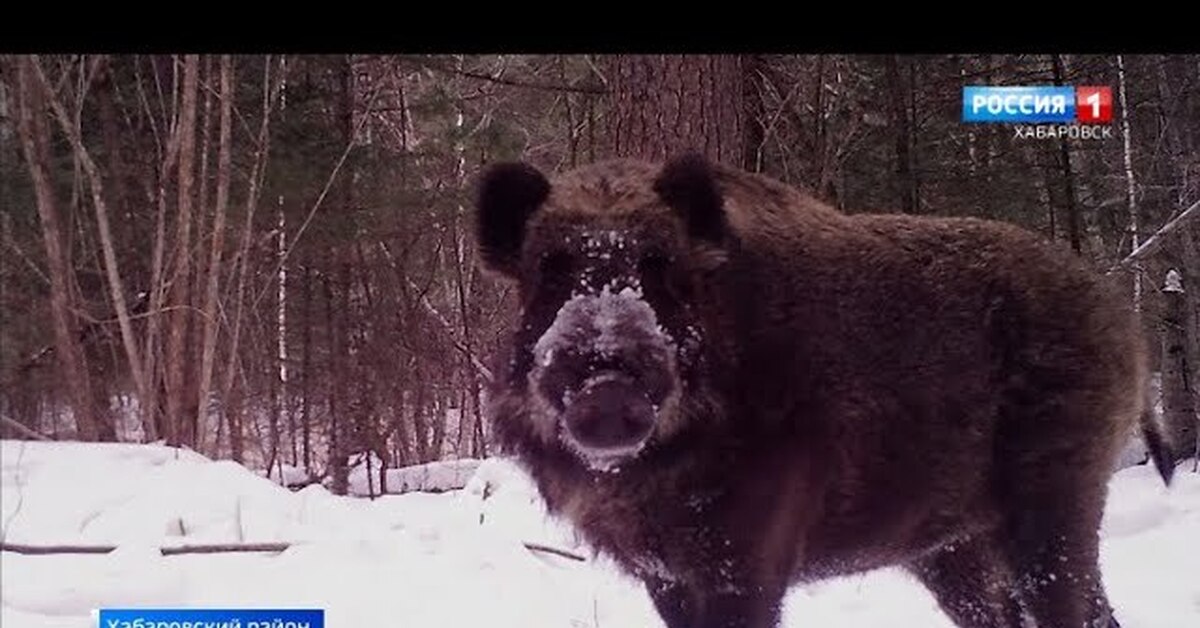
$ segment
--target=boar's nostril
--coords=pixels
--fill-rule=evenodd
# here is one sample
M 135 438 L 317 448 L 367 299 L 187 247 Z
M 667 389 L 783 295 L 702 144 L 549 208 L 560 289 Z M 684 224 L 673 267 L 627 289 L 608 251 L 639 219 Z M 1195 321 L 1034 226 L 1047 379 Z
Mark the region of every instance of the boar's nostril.
M 651 433 L 655 419 L 655 411 L 642 388 L 624 376 L 612 375 L 606 377 L 596 378 L 573 397 L 563 417 L 564 425 L 570 436 L 581 447 L 591 449 L 633 448 L 642 444 Z

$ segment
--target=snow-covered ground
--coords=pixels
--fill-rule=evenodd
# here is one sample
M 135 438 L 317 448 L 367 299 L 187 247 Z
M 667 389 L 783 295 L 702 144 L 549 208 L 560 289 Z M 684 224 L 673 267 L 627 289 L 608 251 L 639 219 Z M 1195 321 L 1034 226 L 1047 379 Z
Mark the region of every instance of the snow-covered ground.
M 481 461 L 476 459 L 461 459 L 457 460 L 447 460 L 386 470 L 387 493 L 392 494 L 399 494 L 417 491 L 434 492 L 442 492 L 464 488 L 476 473 Z M 348 490 L 351 495 L 376 497 L 381 493 L 381 460 L 373 453 L 368 456 L 360 454 L 351 457 L 351 468 L 348 479 Z
M 527 478 L 507 461 L 485 460 L 464 490 L 438 494 L 411 493 L 368 500 L 333 496 L 317 485 L 293 493 L 238 465 L 164 447 L 2 441 L 0 447 L 0 523 L 7 543 L 118 545 L 113 554 L 32 556 L 5 552 L 0 556 L 0 626 L 11 628 L 92 627 L 91 610 L 101 607 L 301 607 L 326 609 L 326 626 L 577 628 L 661 626 L 641 586 L 618 573 L 606 560 L 592 558 L 566 526 L 547 517 Z M 1200 476 L 1182 470 L 1169 492 L 1146 465 L 1121 471 L 1111 484 L 1110 507 L 1104 524 L 1103 567 L 1111 598 L 1125 628 L 1200 627 Z M 792 590 L 785 605 L 785 626 L 952 628 L 926 592 L 900 571 L 886 570 Z M 281 554 L 159 555 L 161 546 L 285 540 L 294 544 Z M 528 550 L 524 543 L 539 543 L 589 555 L 586 563 Z

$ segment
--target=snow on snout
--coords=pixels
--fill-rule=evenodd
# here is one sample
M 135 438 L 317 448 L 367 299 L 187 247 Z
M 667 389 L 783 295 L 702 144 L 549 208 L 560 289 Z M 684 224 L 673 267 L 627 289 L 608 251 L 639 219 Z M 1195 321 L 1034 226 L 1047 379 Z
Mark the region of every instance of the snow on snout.
M 591 353 L 606 359 L 618 356 L 622 348 L 649 341 L 662 346 L 673 346 L 673 339 L 659 326 L 654 309 L 644 300 L 640 291 L 629 286 L 615 292 L 610 286 L 605 286 L 599 293 L 575 295 L 564 303 L 552 324 L 534 345 L 534 358 L 537 366 L 544 368 L 550 365 L 556 352 L 569 348 L 579 352 Z

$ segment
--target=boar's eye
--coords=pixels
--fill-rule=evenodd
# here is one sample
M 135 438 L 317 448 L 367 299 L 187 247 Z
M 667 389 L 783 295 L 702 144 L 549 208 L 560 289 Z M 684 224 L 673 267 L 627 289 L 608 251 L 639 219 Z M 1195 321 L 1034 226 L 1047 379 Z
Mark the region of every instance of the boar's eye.
M 542 282 L 551 286 L 564 286 L 568 284 L 575 269 L 575 259 L 565 251 L 557 250 L 543 255 L 539 263 L 539 274 Z
M 653 250 L 643 255 L 638 263 L 637 268 L 643 289 L 650 301 L 660 303 L 681 296 L 679 288 L 672 280 L 671 273 L 671 259 L 665 252 Z
M 667 255 L 660 251 L 650 251 L 641 257 L 638 263 L 638 271 L 643 280 L 657 278 L 665 277 L 670 261 Z

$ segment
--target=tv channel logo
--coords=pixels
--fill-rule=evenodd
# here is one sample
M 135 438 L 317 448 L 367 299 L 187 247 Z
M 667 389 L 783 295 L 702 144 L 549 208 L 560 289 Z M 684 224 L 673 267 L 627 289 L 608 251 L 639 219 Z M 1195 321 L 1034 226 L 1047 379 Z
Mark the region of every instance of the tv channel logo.
M 963 121 L 981 123 L 1040 124 L 1055 124 L 1076 123 L 1087 124 L 1108 123 L 1112 121 L 1112 95 L 1110 87 L 1033 86 L 968 86 L 963 88 Z

